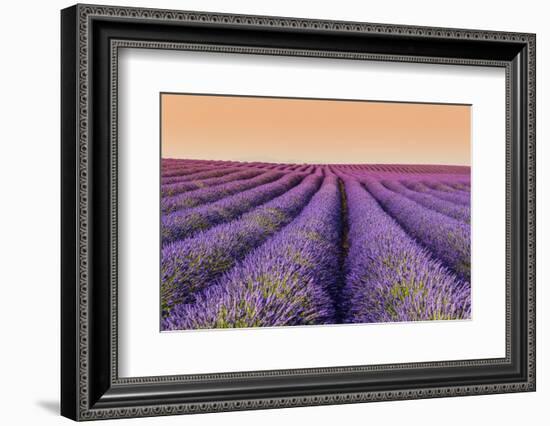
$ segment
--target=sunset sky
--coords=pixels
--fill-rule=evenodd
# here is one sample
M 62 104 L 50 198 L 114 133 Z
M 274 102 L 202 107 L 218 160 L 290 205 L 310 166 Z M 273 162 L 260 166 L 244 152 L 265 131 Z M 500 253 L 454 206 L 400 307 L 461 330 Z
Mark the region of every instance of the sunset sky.
M 457 105 L 301 99 L 196 95 L 161 94 L 161 110 L 162 158 L 174 158 L 292 163 L 378 163 L 470 165 L 471 109 L 470 105 Z

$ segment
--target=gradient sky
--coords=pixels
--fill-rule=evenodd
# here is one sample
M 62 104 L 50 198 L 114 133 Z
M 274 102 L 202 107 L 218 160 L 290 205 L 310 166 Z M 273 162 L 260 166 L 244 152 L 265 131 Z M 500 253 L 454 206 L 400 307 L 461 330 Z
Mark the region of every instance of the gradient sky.
M 162 158 L 174 158 L 292 163 L 378 163 L 470 165 L 471 109 L 469 105 L 456 105 L 301 99 L 169 94 L 161 94 Z

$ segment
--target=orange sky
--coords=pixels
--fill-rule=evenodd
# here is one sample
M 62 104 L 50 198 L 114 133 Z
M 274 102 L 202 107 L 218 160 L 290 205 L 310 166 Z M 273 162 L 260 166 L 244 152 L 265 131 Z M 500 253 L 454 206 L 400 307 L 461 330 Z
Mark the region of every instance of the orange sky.
M 298 163 L 385 163 L 470 165 L 471 112 L 469 105 L 455 105 L 321 100 L 166 94 L 161 94 L 162 118 L 162 157 L 170 158 Z

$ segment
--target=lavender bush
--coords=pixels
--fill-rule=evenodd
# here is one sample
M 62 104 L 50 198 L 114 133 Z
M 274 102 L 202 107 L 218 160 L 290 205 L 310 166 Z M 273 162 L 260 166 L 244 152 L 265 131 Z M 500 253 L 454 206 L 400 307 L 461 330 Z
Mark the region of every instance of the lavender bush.
M 434 253 L 436 257 L 440 259 L 453 270 L 461 279 L 470 280 L 470 226 L 440 213 L 423 207 L 411 200 L 386 188 L 374 178 L 365 177 L 360 179 L 369 191 L 382 205 L 387 212 L 412 236 L 417 239 Z
M 167 176 L 161 176 L 161 185 L 181 182 L 194 180 L 198 180 L 210 178 L 215 177 L 219 177 L 235 172 L 242 170 L 238 167 L 218 167 L 214 168 L 210 167 L 206 167 L 204 168 L 199 168 L 193 169 L 192 173 L 187 173 L 188 170 L 186 169 L 175 171 Z
M 284 193 L 300 182 L 304 177 L 296 174 L 286 174 L 278 180 L 238 193 L 215 202 L 198 207 L 163 215 L 161 221 L 161 233 L 163 245 L 190 237 L 200 231 L 206 230 L 218 224 L 235 219 L 244 213 Z
M 470 207 L 471 202 L 470 195 L 462 191 L 456 190 L 445 191 L 433 189 L 427 184 L 423 182 L 411 180 L 412 181 L 402 181 L 401 183 L 411 190 L 418 192 L 425 193 L 446 201 L 449 201 L 453 203 Z
M 240 263 L 227 273 L 213 286 L 207 288 L 198 296 L 193 304 L 179 304 L 163 322 L 163 329 L 186 329 L 301 325 L 334 323 L 334 304 L 328 293 L 336 286 L 340 274 L 338 260 L 341 227 L 340 216 L 340 196 L 336 177 L 329 176 L 307 206 L 293 222 L 251 253 Z
M 382 180 L 381 183 L 387 188 L 394 192 L 399 193 L 425 207 L 466 223 L 470 223 L 470 211 L 469 207 L 463 206 L 459 206 L 451 202 L 442 200 L 436 197 L 434 197 L 428 194 L 419 193 L 408 189 L 408 188 L 397 181 L 393 180 Z
M 282 173 L 267 171 L 256 177 L 241 179 L 212 187 L 201 188 L 193 191 L 185 192 L 179 195 L 163 197 L 161 203 L 161 208 L 164 213 L 168 213 L 183 209 L 194 207 L 203 204 L 219 200 L 223 198 L 273 181 L 282 176 Z
M 192 238 L 171 243 L 162 248 L 161 257 L 161 301 L 163 312 L 168 313 L 176 303 L 188 303 L 193 300 L 196 292 L 212 284 L 213 280 L 231 268 L 249 252 L 291 221 L 307 203 L 319 186 L 321 179 L 318 175 L 309 175 L 298 185 L 282 195 L 244 215 L 238 220 L 217 226 Z
M 169 197 L 185 192 L 207 187 L 209 187 L 221 184 L 225 184 L 232 181 L 251 178 L 259 175 L 262 173 L 261 169 L 251 169 L 247 170 L 237 171 L 223 176 L 200 180 L 201 179 L 173 183 L 171 184 L 165 184 L 161 186 L 161 197 Z
M 440 165 L 372 164 L 327 165 L 163 159 L 161 185 L 161 329 L 165 330 L 312 325 L 353 323 L 466 319 L 471 317 L 470 260 L 470 167 Z
M 468 318 L 470 314 L 470 288 L 469 283 L 461 281 L 438 261 L 432 257 L 428 251 L 417 244 L 391 217 L 387 215 L 373 198 L 355 179 L 346 178 L 345 183 L 349 210 L 350 246 L 346 264 L 346 282 L 343 299 L 347 301 L 347 321 L 354 323 L 454 319 Z

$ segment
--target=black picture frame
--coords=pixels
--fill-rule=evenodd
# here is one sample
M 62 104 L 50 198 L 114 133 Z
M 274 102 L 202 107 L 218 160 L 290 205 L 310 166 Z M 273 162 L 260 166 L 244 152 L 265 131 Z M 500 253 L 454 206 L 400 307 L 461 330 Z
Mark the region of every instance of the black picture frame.
M 61 414 L 75 420 L 83 420 L 255 409 L 529 391 L 535 391 L 535 34 L 284 18 L 88 5 L 78 4 L 61 11 L 61 93 L 62 107 L 61 128 L 62 258 L 61 273 Z M 273 55 L 293 55 L 336 58 L 494 66 L 506 68 L 507 137 L 506 192 L 506 277 L 507 295 L 506 358 L 369 366 L 328 366 L 318 369 L 212 374 L 208 375 L 119 378 L 117 371 L 117 168 L 116 119 L 117 49 L 125 46 L 170 49 L 193 46 L 197 49 Z

